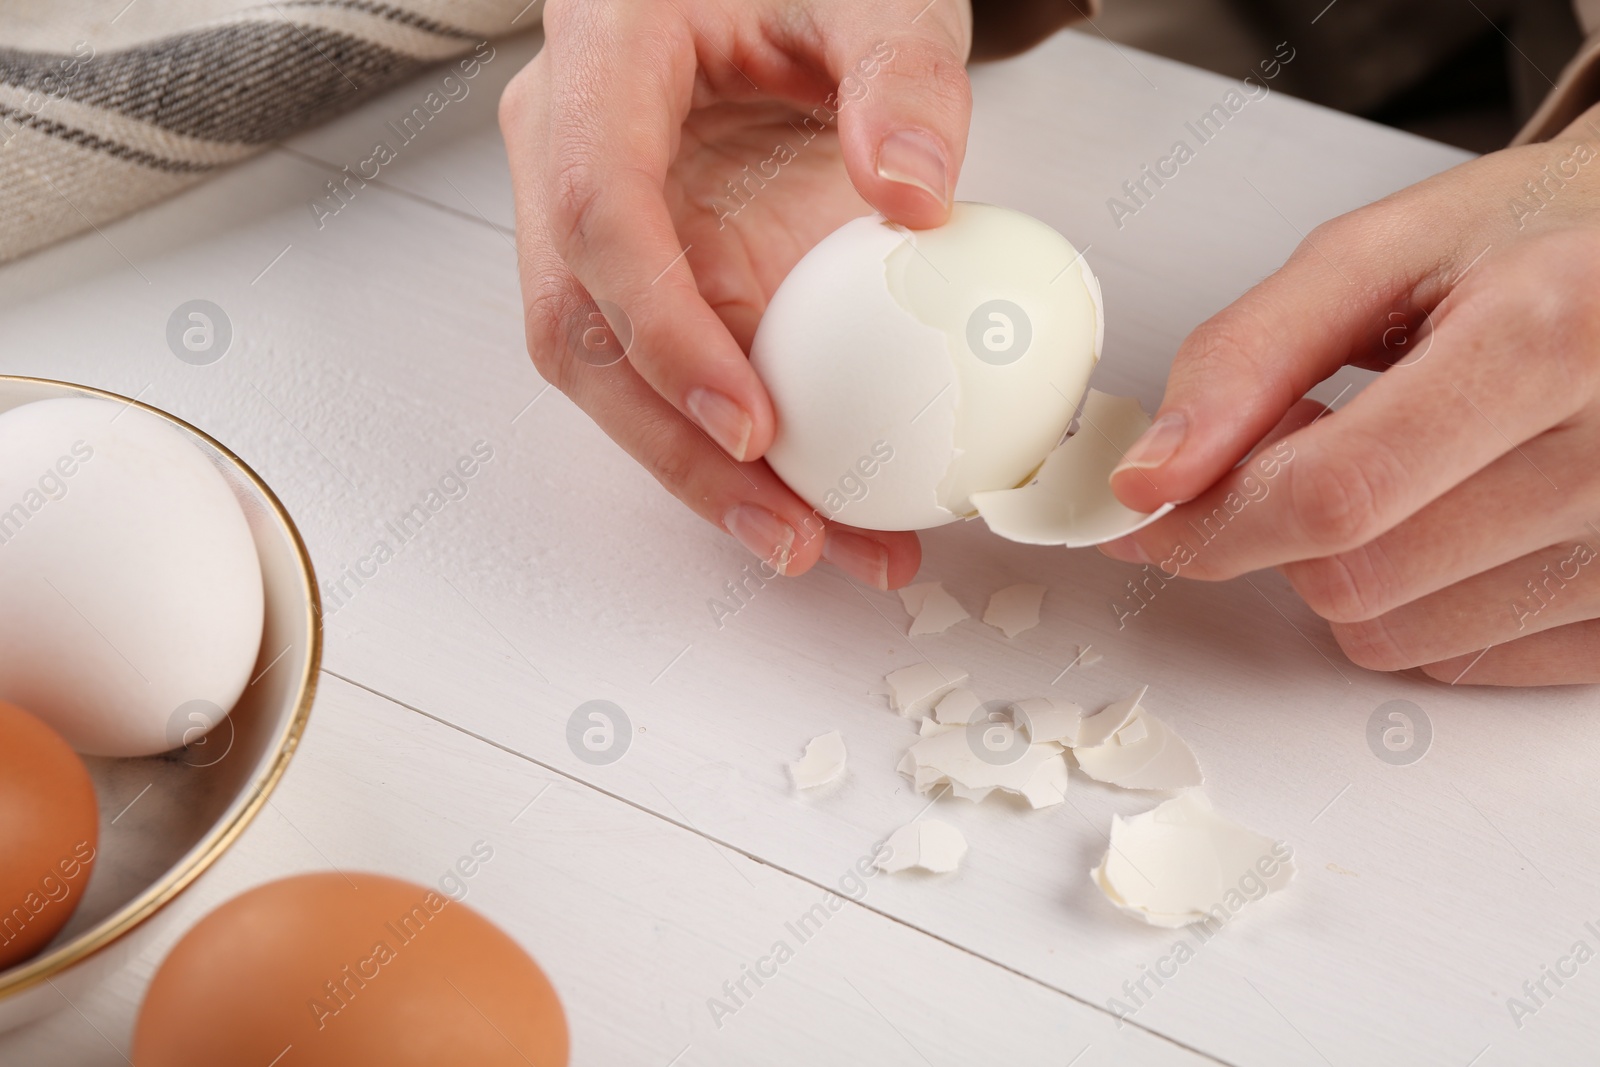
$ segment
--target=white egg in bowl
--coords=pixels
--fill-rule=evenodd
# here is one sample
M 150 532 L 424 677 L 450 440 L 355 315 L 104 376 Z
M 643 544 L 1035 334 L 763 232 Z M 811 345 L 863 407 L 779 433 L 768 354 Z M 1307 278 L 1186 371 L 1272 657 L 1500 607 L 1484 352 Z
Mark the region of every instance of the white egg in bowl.
M 1019 211 L 959 201 L 946 225 L 910 230 L 875 215 L 852 220 L 822 240 L 797 263 L 770 300 L 751 346 L 751 362 L 774 400 L 778 431 L 765 459 L 780 477 L 823 517 L 869 530 L 921 530 L 980 515 L 1000 535 L 1030 543 L 1081 546 L 1121 537 L 1165 512 L 1141 514 L 1119 504 L 1108 488 L 1111 469 L 1150 422 L 1136 402 L 1087 389 L 1106 335 L 1100 286 L 1084 257 L 1054 228 Z
M 244 462 L 202 431 L 153 407 L 87 386 L 0 375 L 0 420 L 8 420 L 15 442 L 46 441 L 47 463 L 20 446 L 0 455 L 0 513 L 7 515 L 0 547 L 0 582 L 34 613 L 31 654 L 61 655 L 61 687 L 104 698 L 119 677 L 127 695 L 105 711 L 128 721 L 95 721 L 84 712 L 96 702 L 52 701 L 34 663 L 10 660 L 20 695 L 78 749 L 92 780 L 99 808 L 98 856 L 71 920 L 39 953 L 0 971 L 0 1033 L 66 1008 L 156 940 L 176 910 L 167 907 L 239 837 L 281 778 L 308 720 L 322 650 L 318 600 L 311 561 L 292 520 L 271 490 Z M 208 512 L 231 545 L 212 544 L 194 574 L 174 574 L 170 597 L 146 581 L 118 586 L 117 575 L 129 569 L 180 567 L 183 553 L 173 553 Z M 142 629 L 160 633 L 195 669 L 182 675 L 201 688 L 149 699 L 178 674 L 142 644 Z M 228 621 L 224 609 L 195 630 L 162 614 L 176 606 L 180 613 L 234 608 L 230 634 L 206 633 Z M 95 500 L 107 505 L 103 530 L 76 520 L 76 510 Z M 151 477 L 140 485 L 178 496 L 150 499 L 126 492 L 141 464 Z M 225 603 L 209 606 L 184 584 L 196 579 Z M 75 624 L 81 640 L 47 646 L 49 633 L 70 635 Z M 118 595 L 107 583 L 150 597 L 149 603 Z M 193 714 L 192 705 L 227 702 L 213 713 Z M 64 426 L 70 430 L 62 445 L 47 434 Z

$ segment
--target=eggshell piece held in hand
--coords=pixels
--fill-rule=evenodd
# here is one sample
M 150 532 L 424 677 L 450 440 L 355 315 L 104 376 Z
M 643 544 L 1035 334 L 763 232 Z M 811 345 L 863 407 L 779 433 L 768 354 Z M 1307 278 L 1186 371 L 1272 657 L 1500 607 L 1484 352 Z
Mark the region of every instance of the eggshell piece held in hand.
M 98 846 L 98 808 L 92 781 L 84 764 L 61 737 L 40 720 L 14 705 L 0 701 L 0 970 L 18 963 L 41 951 L 68 922 L 83 897 Z
M 215 1067 L 222 1064 L 270 1064 L 292 1046 L 284 1062 L 306 1067 L 473 1065 L 479 1067 L 563 1067 L 568 1060 L 568 1033 L 563 1011 L 551 983 L 522 947 L 477 912 L 428 888 L 377 874 L 322 872 L 291 877 L 252 889 L 208 914 L 173 948 L 150 985 L 137 1022 L 132 1059 L 140 1067 Z
M 80 753 L 109 756 L 143 756 L 170 750 L 189 741 L 196 708 L 212 727 L 235 704 L 248 683 L 262 643 L 264 598 L 259 561 L 246 517 L 226 480 L 196 444 L 158 416 L 132 406 L 93 397 L 38 401 L 0 413 L 0 606 L 0 699 L 12 700 L 50 724 Z

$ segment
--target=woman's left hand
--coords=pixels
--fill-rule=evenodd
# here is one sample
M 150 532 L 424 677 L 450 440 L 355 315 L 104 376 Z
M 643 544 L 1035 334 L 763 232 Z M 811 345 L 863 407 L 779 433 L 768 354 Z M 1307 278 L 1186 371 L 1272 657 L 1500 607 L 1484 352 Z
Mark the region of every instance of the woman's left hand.
M 1113 490 L 1129 506 L 1148 511 L 1167 501 L 1189 500 L 1154 525 L 1103 548 L 1108 555 L 1195 579 L 1222 580 L 1265 567 L 1279 567 L 1357 665 L 1386 671 L 1417 667 L 1443 682 L 1511 685 L 1600 682 L 1600 107 L 1548 143 L 1508 149 L 1467 163 L 1316 228 L 1281 269 L 1196 330 L 1180 347 L 1156 423 L 1113 475 Z M 1341 410 L 1325 413 L 1302 395 L 1346 363 L 1384 372 Z

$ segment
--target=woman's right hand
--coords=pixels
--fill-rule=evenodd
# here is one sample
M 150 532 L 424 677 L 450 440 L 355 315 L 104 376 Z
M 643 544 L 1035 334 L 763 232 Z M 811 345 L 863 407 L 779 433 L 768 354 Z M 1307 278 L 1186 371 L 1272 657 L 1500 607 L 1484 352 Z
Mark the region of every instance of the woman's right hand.
M 507 86 L 499 111 L 513 178 L 527 339 L 535 365 L 681 501 L 786 575 L 802 574 L 821 557 L 878 589 L 904 586 L 919 568 L 920 550 L 915 534 L 858 530 L 824 520 L 760 460 L 776 433 L 774 409 L 746 354 L 769 297 L 799 257 L 840 224 L 875 209 L 908 227 L 933 227 L 947 218 L 971 115 L 965 64 L 971 41 L 971 0 L 617 0 L 548 0 L 543 51 Z

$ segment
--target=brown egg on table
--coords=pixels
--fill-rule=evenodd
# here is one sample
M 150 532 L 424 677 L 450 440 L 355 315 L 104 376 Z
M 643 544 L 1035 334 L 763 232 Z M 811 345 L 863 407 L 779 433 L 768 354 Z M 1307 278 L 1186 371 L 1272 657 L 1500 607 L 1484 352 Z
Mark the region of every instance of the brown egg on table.
M 98 808 L 92 781 L 82 760 L 50 726 L 17 706 L 0 701 L 0 970 L 35 955 L 66 925 L 83 897 L 98 846 Z
M 545 974 L 515 941 L 471 908 L 424 887 L 377 874 L 321 872 L 296 876 L 257 887 L 227 902 L 202 919 L 170 952 L 150 984 L 138 1020 L 131 1058 L 136 1067 L 177 1067 L 280 1063 L 282 1067 L 347 1067 L 356 1063 L 403 1067 L 460 1063 L 483 1067 L 565 1067 L 569 1037 L 560 1001 Z

